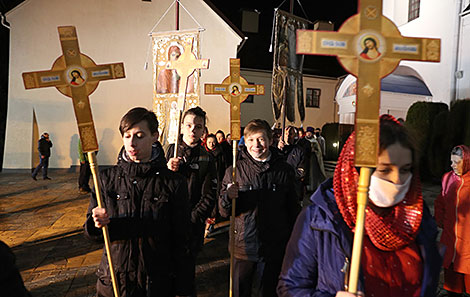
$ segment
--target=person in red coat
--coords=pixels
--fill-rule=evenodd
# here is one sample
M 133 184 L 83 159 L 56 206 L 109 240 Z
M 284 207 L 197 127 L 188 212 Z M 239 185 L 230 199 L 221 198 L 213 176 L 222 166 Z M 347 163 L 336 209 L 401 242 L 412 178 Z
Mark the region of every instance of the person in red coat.
M 449 292 L 449 296 L 462 296 L 461 294 L 465 292 L 470 294 L 470 229 L 469 225 L 470 221 L 469 217 L 470 209 L 470 147 L 463 145 L 454 147 L 451 153 L 451 166 L 453 170 L 444 175 L 442 181 L 442 190 L 435 202 L 435 218 L 439 227 L 443 229 L 442 235 L 440 241 L 446 248 L 443 264 L 445 277 L 444 288 Z

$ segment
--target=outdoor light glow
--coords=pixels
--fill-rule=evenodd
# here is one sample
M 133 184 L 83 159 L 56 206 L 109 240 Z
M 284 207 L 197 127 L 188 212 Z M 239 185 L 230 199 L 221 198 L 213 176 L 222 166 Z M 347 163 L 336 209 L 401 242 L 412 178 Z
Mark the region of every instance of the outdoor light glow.
M 338 147 L 339 143 L 338 142 L 334 142 L 332 145 L 334 146 L 332 147 L 336 147 L 334 148 Z

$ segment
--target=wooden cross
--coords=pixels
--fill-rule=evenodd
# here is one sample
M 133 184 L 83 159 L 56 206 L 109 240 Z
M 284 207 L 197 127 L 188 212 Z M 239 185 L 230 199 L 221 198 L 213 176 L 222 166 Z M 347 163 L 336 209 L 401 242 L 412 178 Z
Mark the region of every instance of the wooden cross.
M 99 149 L 88 96 L 96 89 L 100 81 L 113 79 L 124 78 L 125 76 L 123 63 L 118 63 L 98 65 L 89 57 L 80 52 L 75 26 L 64 26 L 58 28 L 62 51 L 63 55 L 56 59 L 51 69 L 46 71 L 28 72 L 22 74 L 24 83 L 26 89 L 30 89 L 48 87 L 55 87 L 64 95 L 72 98 L 75 115 L 84 152 L 96 151 Z
M 250 95 L 265 95 L 264 85 L 249 85 L 246 79 L 240 76 L 240 59 L 236 59 L 230 58 L 230 75 L 223 80 L 221 84 L 205 84 L 205 89 L 204 93 L 210 95 L 218 94 L 223 96 L 223 97 L 230 105 L 230 131 L 232 140 L 239 140 L 241 136 L 240 125 L 240 104 Z
M 90 168 L 92 172 L 96 196 L 98 207 L 102 208 L 104 206 L 102 202 L 99 180 L 99 174 L 95 151 L 98 151 L 98 144 L 88 96 L 97 88 L 99 81 L 125 77 L 123 63 L 119 63 L 100 65 L 96 65 L 90 57 L 80 53 L 75 26 L 64 26 L 58 28 L 63 55 L 56 59 L 50 71 L 44 71 L 23 73 L 23 78 L 26 89 L 49 87 L 54 86 L 63 94 L 72 98 L 76 118 L 80 136 L 83 151 L 88 153 Z M 120 297 L 115 273 L 111 256 L 111 243 L 109 235 L 108 226 L 107 225 L 102 228 L 105 245 L 112 282 L 114 296 Z
M 192 37 L 189 42 L 184 45 L 184 50 L 177 60 L 173 61 L 168 61 L 166 65 L 166 69 L 175 69 L 180 77 L 178 84 L 178 95 L 177 106 L 178 110 L 177 121 L 178 125 L 175 143 L 174 156 L 177 157 L 178 144 L 181 127 L 181 120 L 182 112 L 185 110 L 186 92 L 189 77 L 194 73 L 196 69 L 208 69 L 209 65 L 209 59 L 197 59 L 197 58 L 192 51 L 193 45 Z
M 401 60 L 440 62 L 440 39 L 403 37 L 394 23 L 382 15 L 382 0 L 360 0 L 357 14 L 348 19 L 341 27 L 338 32 L 327 32 L 304 30 L 297 30 L 297 54 L 312 54 L 337 56 L 339 61 L 346 70 L 357 77 L 357 88 L 356 125 L 355 162 L 357 166 L 375 167 L 377 161 L 380 99 L 380 87 L 381 79 L 391 73 L 398 65 Z

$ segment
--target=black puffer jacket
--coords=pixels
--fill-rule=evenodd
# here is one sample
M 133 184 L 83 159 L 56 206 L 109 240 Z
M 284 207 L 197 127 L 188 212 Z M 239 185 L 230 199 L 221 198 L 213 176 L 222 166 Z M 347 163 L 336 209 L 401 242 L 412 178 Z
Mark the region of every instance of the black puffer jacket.
M 38 142 L 38 149 L 39 153 L 41 156 L 50 157 L 51 153 L 51 147 L 53 146 L 52 141 L 49 140 L 49 141 L 43 136 L 42 135 Z
M 179 142 L 178 156 L 182 158 L 178 172 L 187 178 L 189 197 L 191 209 L 191 221 L 195 224 L 202 226 L 201 232 L 203 232 L 205 221 L 210 216 L 216 202 L 217 176 L 215 162 L 213 158 L 200 143 L 194 147 L 190 147 L 183 141 Z M 167 161 L 174 156 L 174 144 L 171 144 L 168 148 L 166 155 Z
M 284 161 L 284 157 L 280 154 L 279 150 L 270 148 L 272 157 L 266 162 L 255 161 L 244 148 L 237 161 L 236 175 L 239 186 L 239 196 L 236 201 L 235 236 L 235 258 L 253 261 L 263 260 L 270 261 L 278 261 L 283 254 L 297 216 L 300 210 L 294 184 L 294 169 Z M 219 199 L 219 211 L 222 216 L 227 217 L 231 215 L 231 208 L 232 202 L 226 195 L 227 187 L 232 181 L 232 167 L 228 167 L 225 175 Z
M 187 197 L 187 186 L 184 177 L 167 169 L 164 158 L 163 159 L 154 147 L 152 161 L 145 163 L 136 163 L 127 161 L 122 149 L 117 166 L 105 170 L 100 173 L 100 182 L 103 203 L 110 217 L 109 230 L 112 243 L 111 248 L 113 262 L 119 283 L 122 297 L 191 295 L 194 277 L 194 264 L 189 249 L 190 212 Z M 101 263 L 97 273 L 99 278 L 97 284 L 97 290 L 98 296 L 113 296 L 110 274 L 105 250 L 104 249 Z M 86 235 L 91 239 L 102 240 L 102 231 L 95 227 L 91 216 L 92 210 L 98 205 L 94 194 L 88 207 L 87 220 L 84 226 Z

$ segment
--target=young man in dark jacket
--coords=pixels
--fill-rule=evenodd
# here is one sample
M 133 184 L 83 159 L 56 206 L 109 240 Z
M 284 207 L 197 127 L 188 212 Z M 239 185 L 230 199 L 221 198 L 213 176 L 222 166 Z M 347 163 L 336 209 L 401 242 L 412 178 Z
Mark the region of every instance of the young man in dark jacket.
M 201 136 L 203 135 L 206 122 L 206 114 L 199 106 L 188 110 L 183 114 L 181 131 L 182 133 L 182 138 L 178 146 L 178 156 L 174 158 L 174 144 L 170 145 L 167 150 L 166 156 L 168 168 L 185 176 L 188 184 L 188 190 L 191 213 L 192 230 L 191 239 L 191 247 L 194 258 L 196 258 L 203 245 L 206 219 L 210 217 L 216 201 L 217 178 L 215 162 L 212 157 L 201 144 Z
M 235 259 L 234 274 L 234 296 L 277 296 L 275 291 L 286 245 L 298 213 L 300 209 L 294 185 L 295 179 L 294 169 L 287 163 L 277 149 L 270 148 L 273 140 L 271 130 L 268 123 L 263 120 L 251 120 L 245 128 L 244 133 L 246 146 L 242 151 L 237 161 L 236 174 L 236 183 L 232 183 L 231 166 L 227 170 L 222 185 L 221 193 L 219 199 L 219 208 L 222 216 L 227 217 L 231 215 L 232 200 L 236 199 L 235 235 L 230 234 L 230 241 L 235 240 L 235 247 L 233 251 Z
M 51 147 L 53 146 L 52 142 L 49 137 L 49 134 L 45 131 L 41 136 L 40 140 L 38 142 L 38 147 L 40 162 L 38 166 L 35 169 L 32 174 L 32 179 L 37 180 L 36 176 L 42 168 L 43 179 L 46 180 L 51 180 L 48 176 L 48 170 L 49 160 L 51 153 Z
M 296 188 L 298 197 L 302 202 L 304 194 L 304 184 L 305 172 L 307 165 L 305 161 L 305 153 L 302 147 L 295 141 L 295 137 L 297 134 L 295 127 L 290 126 L 285 129 L 284 135 L 278 143 L 278 149 L 284 154 L 287 163 L 291 165 L 294 168 L 295 172 Z
M 95 194 L 91 199 L 84 228 L 88 238 L 101 240 L 102 234 L 101 227 L 108 224 L 111 241 L 111 252 L 121 297 L 176 296 L 187 296 L 193 293 L 194 265 L 189 249 L 190 215 L 186 180 L 181 176 L 167 169 L 162 151 L 153 145 L 158 138 L 158 122 L 154 113 L 144 108 L 133 108 L 121 119 L 120 128 L 124 146 L 119 155 L 117 165 L 101 172 L 100 177 L 101 190 L 104 207 L 98 209 Z M 103 250 L 103 257 L 97 273 L 97 296 L 114 296 L 106 253 Z

